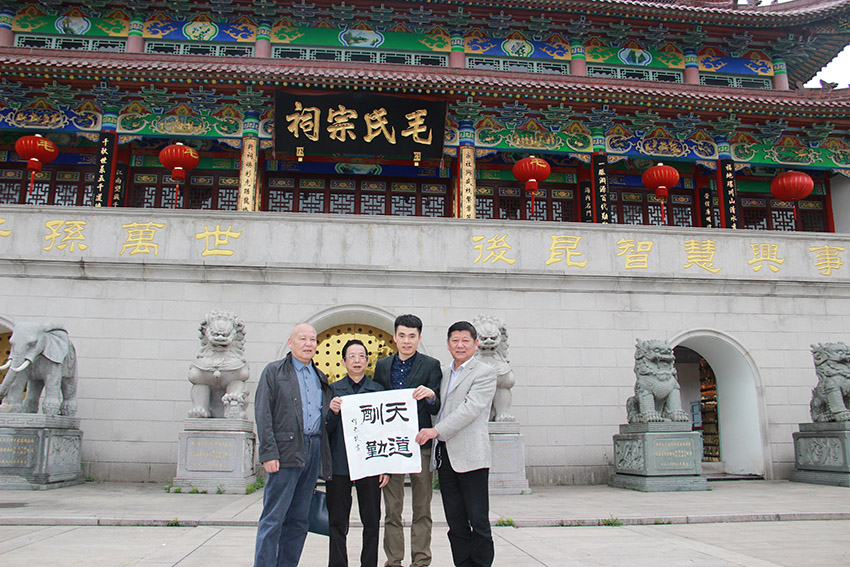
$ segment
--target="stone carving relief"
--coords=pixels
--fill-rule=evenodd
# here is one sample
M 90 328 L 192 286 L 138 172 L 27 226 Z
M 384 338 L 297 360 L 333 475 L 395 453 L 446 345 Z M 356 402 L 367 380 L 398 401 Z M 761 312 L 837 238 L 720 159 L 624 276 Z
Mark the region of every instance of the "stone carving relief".
M 247 381 L 250 375 L 250 370 L 244 353 L 245 333 L 245 326 L 235 314 L 221 311 L 212 311 L 207 313 L 199 328 L 201 347 L 194 362 L 189 368 L 188 379 L 192 384 L 191 395 L 193 406 L 187 416 L 194 418 L 230 418 L 245 419 L 248 394 Z
M 685 422 L 689 420 L 688 414 L 682 409 L 680 392 L 675 365 L 675 357 L 672 349 L 666 341 L 637 339 L 634 370 L 636 375 L 635 394 L 627 400 L 627 413 L 629 423 L 643 423 L 669 421 Z
M 645 466 L 644 453 L 644 443 L 642 439 L 631 439 L 629 440 L 618 440 L 615 444 L 615 456 L 616 462 L 615 464 L 618 469 L 635 470 L 643 470 Z
M 51 454 L 50 459 L 53 469 L 57 472 L 74 471 L 80 467 L 81 457 L 81 438 L 77 436 L 55 436 L 51 439 L 50 448 Z
M 813 422 L 839 422 L 850 421 L 850 347 L 841 341 L 836 343 L 819 343 L 811 346 L 818 382 L 812 393 L 812 399 L 810 403 L 810 412 Z
M 244 443 L 243 450 L 243 456 L 242 471 L 253 471 L 254 451 L 254 439 L 249 439 Z
M 515 422 L 515 418 L 511 412 L 512 398 L 511 389 L 515 383 L 515 378 L 508 356 L 508 334 L 504 321 L 498 317 L 486 314 L 480 314 L 473 319 L 472 323 L 478 332 L 479 343 L 478 358 L 495 369 L 497 374 L 497 388 L 490 414 L 490 421 L 503 422 Z
M 822 437 L 809 437 L 797 439 L 797 464 L 805 466 L 830 467 L 839 467 L 845 464 L 842 451 L 842 444 L 840 440 L 836 438 Z

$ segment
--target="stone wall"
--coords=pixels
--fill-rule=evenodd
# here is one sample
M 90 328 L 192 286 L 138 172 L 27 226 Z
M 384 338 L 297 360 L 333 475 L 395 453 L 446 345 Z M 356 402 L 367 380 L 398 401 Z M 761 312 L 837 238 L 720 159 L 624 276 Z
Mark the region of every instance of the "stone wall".
M 0 327 L 26 320 L 64 322 L 77 346 L 79 361 L 79 401 L 85 474 L 103 480 L 168 482 L 175 475 L 179 433 L 190 404 L 187 370 L 198 349 L 197 326 L 206 312 L 218 308 L 237 313 L 246 324 L 251 397 L 264 364 L 283 355 L 290 326 L 305 319 L 322 329 L 343 322 L 363 322 L 392 332 L 392 317 L 403 312 L 415 312 L 424 320 L 423 349 L 446 363 L 445 329 L 454 321 L 488 311 L 507 321 L 516 382 L 513 409 L 525 438 L 530 483 L 604 483 L 611 472 L 612 436 L 626 419 L 624 403 L 634 388 L 633 359 L 635 338 L 663 338 L 699 351 L 700 339 L 731 345 L 751 371 L 756 444 L 762 443 L 751 468 L 769 478 L 786 478 L 793 469 L 792 433 L 808 416 L 808 404 L 815 379 L 809 344 L 850 339 L 850 236 L 840 235 L 447 219 L 123 209 L 0 207 L 0 212 Z M 842 262 L 825 269 L 815 250 L 828 245 Z M 730 422 L 720 433 L 734 438 L 737 424 Z M 643 258 L 637 245 L 651 242 L 652 250 Z
M 835 231 L 841 233 L 850 233 L 850 215 L 845 214 L 845 211 L 850 211 L 850 178 L 839 175 L 834 175 L 830 182 L 830 194 L 835 220 Z

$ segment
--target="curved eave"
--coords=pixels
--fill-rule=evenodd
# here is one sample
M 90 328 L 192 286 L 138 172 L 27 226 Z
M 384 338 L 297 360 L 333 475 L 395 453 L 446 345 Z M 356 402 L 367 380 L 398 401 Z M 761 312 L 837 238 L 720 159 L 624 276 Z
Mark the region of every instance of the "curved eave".
M 36 55 L 30 50 L 10 49 L 0 54 L 1 77 L 31 85 L 48 82 L 96 84 L 106 80 L 125 89 L 142 86 L 157 80 L 176 90 L 195 88 L 204 79 L 204 85 L 231 93 L 251 83 L 268 92 L 275 88 L 304 86 L 340 89 L 376 90 L 458 98 L 472 94 L 541 105 L 564 100 L 577 105 L 611 104 L 646 108 L 688 111 L 825 118 L 850 126 L 850 88 L 825 93 L 820 90 L 779 91 L 710 87 L 695 85 L 642 82 L 574 76 L 553 76 L 464 69 L 340 63 L 316 61 L 307 62 L 249 58 L 224 60 L 210 57 L 152 56 L 136 58 L 128 54 L 91 53 L 85 58 L 70 56 L 66 52 L 46 50 Z
M 425 0 L 430 3 L 462 6 L 466 8 L 484 7 L 508 11 L 520 9 L 559 13 L 577 13 L 618 17 L 631 17 L 684 22 L 696 24 L 744 24 L 761 28 L 771 28 L 807 24 L 850 14 L 850 0 L 797 0 L 768 7 L 757 8 L 700 6 L 635 0 L 483 0 L 472 2 L 461 0 Z M 410 4 L 422 4 L 416 1 Z
M 822 35 L 818 38 L 821 43 L 818 53 L 810 57 L 798 58 L 791 57 L 786 60 L 790 85 L 794 85 L 798 82 L 805 84 L 813 78 L 837 56 L 850 42 L 850 34 L 845 35 Z

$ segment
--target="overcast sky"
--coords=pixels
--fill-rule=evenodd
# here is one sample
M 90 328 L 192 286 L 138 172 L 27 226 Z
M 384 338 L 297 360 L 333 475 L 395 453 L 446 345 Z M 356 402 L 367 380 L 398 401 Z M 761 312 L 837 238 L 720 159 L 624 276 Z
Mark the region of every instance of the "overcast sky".
M 807 84 L 806 87 L 813 88 L 820 88 L 820 79 L 833 83 L 838 83 L 838 88 L 847 88 L 850 80 L 850 46 L 848 46 Z
M 838 88 L 847 88 L 850 80 L 850 46 L 848 46 L 828 65 L 822 70 L 810 81 L 805 86 L 808 88 L 819 88 L 821 79 L 833 83 L 838 83 Z M 749 0 L 749 2 L 739 0 L 739 4 L 750 4 L 750 5 L 771 3 L 771 0 Z M 783 3 L 791 0 L 777 0 L 778 3 Z M 795 85 L 791 85 L 792 90 Z

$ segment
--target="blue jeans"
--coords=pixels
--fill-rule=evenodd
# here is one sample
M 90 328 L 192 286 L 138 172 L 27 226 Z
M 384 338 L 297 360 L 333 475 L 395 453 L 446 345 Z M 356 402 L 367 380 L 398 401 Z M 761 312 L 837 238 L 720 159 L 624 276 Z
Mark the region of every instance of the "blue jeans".
M 308 532 L 308 518 L 312 494 L 318 478 L 321 464 L 321 435 L 305 437 L 306 461 L 305 467 L 281 467 L 277 473 L 268 473 L 264 492 L 263 509 L 258 525 L 254 567 L 297 567 Z

